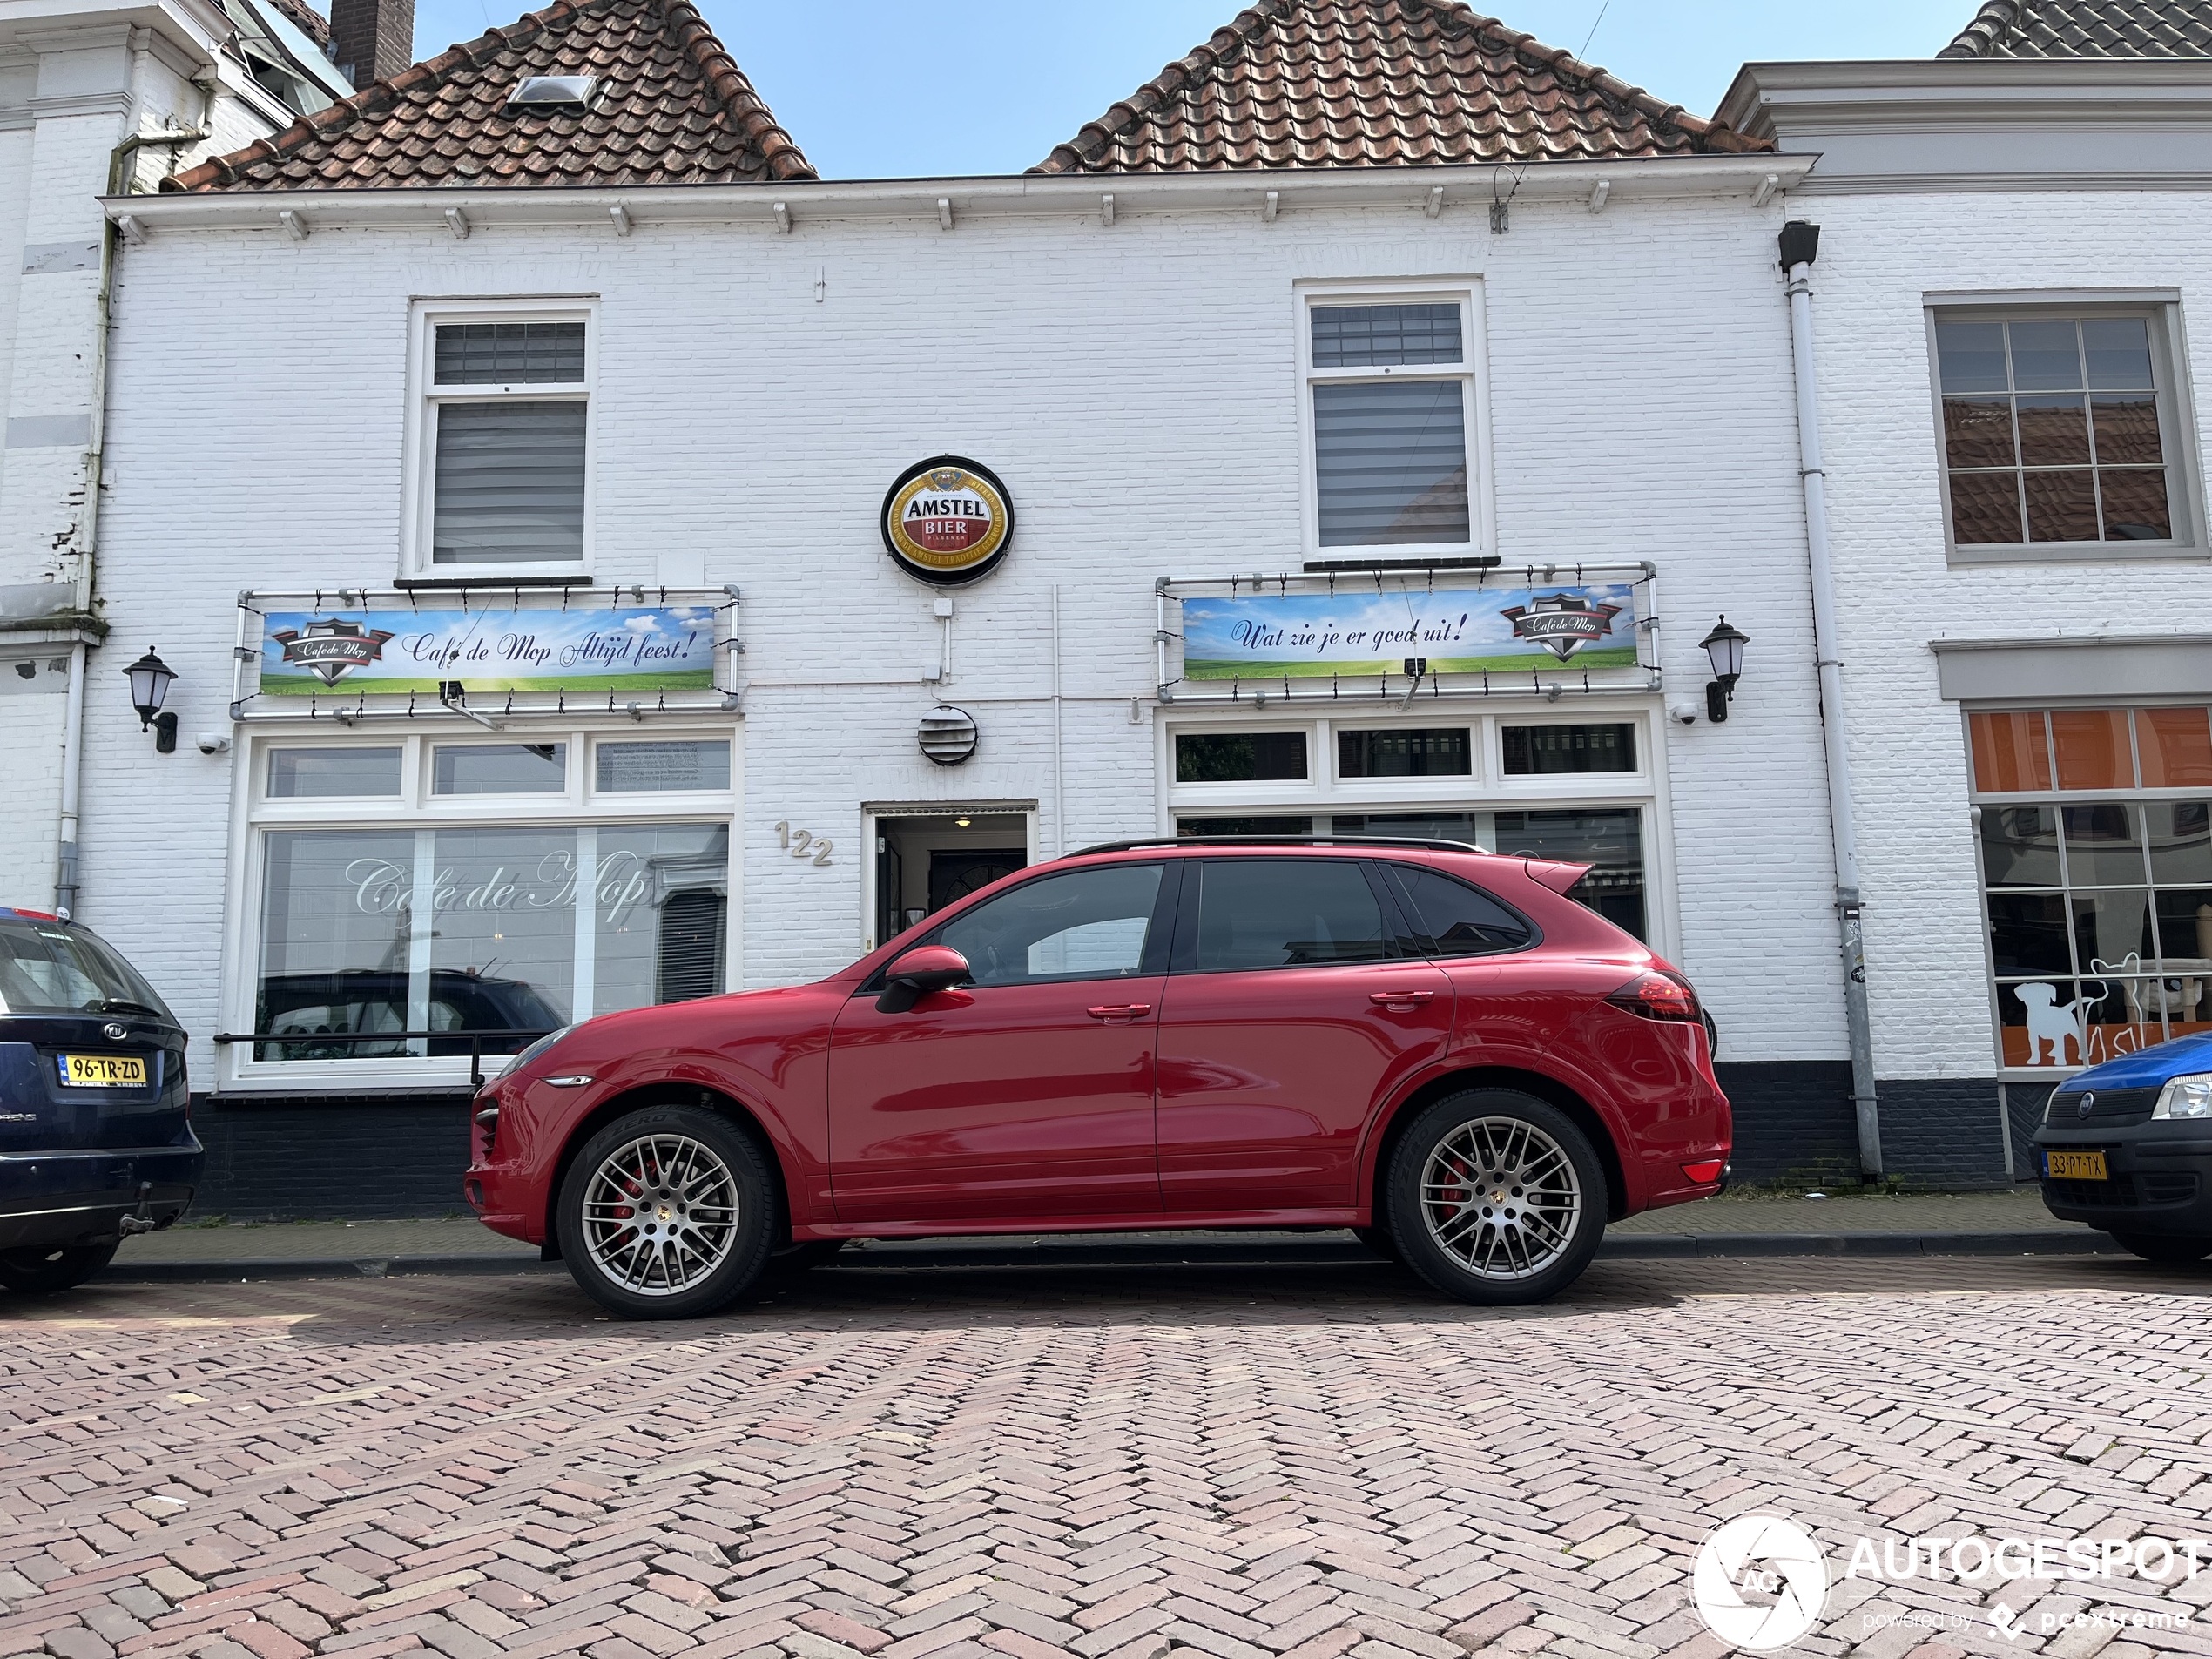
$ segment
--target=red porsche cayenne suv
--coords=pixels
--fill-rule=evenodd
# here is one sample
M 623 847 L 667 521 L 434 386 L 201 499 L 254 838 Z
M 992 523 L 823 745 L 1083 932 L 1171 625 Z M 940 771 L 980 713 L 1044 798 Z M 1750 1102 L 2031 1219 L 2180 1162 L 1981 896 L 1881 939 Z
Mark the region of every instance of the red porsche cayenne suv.
M 1584 1271 L 1608 1220 L 1719 1191 L 1731 1140 L 1729 1106 L 1713 1076 L 1708 1027 L 1688 981 L 1634 939 L 1566 895 L 1584 867 L 1487 854 L 1460 843 L 1187 840 L 1113 845 L 1022 870 L 960 901 L 822 982 L 605 1015 L 538 1041 L 478 1095 L 467 1197 L 488 1226 L 558 1254 L 592 1298 L 631 1318 L 699 1316 L 745 1294 L 777 1259 L 804 1265 L 860 1238 L 1174 1228 L 1354 1228 L 1446 1294 L 1486 1305 L 1543 1300 Z

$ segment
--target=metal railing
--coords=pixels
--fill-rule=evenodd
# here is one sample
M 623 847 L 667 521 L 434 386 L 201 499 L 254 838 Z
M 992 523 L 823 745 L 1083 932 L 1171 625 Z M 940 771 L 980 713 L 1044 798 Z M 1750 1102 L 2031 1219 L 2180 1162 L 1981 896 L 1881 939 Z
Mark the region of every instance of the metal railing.
M 294 1031 L 215 1035 L 210 1041 L 220 1046 L 249 1042 L 258 1046 L 273 1043 L 300 1045 L 383 1043 L 409 1042 L 469 1042 L 472 1093 L 482 1086 L 482 1062 L 487 1042 L 515 1042 L 523 1046 L 558 1028 L 523 1029 L 507 1028 L 451 1029 L 356 1032 Z M 414 1055 L 372 1057 L 426 1057 Z

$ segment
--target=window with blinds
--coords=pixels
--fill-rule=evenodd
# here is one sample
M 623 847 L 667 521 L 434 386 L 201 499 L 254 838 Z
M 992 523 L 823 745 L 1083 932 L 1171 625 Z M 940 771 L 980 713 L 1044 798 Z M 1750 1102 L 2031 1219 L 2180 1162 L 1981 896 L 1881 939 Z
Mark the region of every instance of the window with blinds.
M 430 465 L 428 536 L 430 566 L 528 567 L 581 564 L 584 556 L 589 400 L 588 324 L 580 319 L 438 323 L 431 330 L 427 449 Z
M 1454 302 L 1312 306 L 1308 311 L 1314 481 L 1318 541 L 1324 547 L 1467 544 L 1473 539 L 1467 435 L 1469 388 L 1462 307 Z
M 718 891 L 700 888 L 671 893 L 662 905 L 658 953 L 657 1001 L 663 1003 L 698 999 L 720 994 L 724 977 L 724 947 L 726 935 L 726 895 Z

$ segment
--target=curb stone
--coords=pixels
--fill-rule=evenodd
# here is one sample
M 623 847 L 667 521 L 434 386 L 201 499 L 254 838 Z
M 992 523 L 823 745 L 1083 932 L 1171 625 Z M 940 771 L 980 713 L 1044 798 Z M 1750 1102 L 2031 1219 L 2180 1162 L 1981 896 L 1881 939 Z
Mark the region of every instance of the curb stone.
M 878 1244 L 849 1251 L 815 1271 L 894 1271 L 954 1269 L 1055 1269 L 1079 1267 L 1373 1266 L 1379 1258 L 1355 1242 L 1323 1239 L 1242 1244 L 1231 1235 L 1216 1241 L 1170 1244 L 1051 1243 L 1005 1245 L 987 1241 Z M 1644 1260 L 1683 1258 L 1973 1256 L 2127 1254 L 2109 1234 L 2086 1230 L 1940 1233 L 1881 1232 L 1613 1235 L 1599 1247 L 1600 1260 Z M 96 1283 L 172 1283 L 435 1276 L 491 1276 L 563 1271 L 563 1264 L 508 1253 L 385 1258 L 179 1261 L 111 1265 L 95 1277 Z

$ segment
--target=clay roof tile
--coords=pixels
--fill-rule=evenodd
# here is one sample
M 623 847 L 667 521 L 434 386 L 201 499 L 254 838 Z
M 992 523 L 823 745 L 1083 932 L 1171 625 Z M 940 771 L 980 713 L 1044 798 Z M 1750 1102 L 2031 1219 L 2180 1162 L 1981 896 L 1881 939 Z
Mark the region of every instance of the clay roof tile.
M 1753 151 L 1772 147 L 1701 118 L 1453 0 L 1262 0 L 1053 151 L 1033 172 L 1066 173 L 1246 169 L 1311 165 L 1431 165 Z
M 266 139 L 162 181 L 168 192 L 394 187 L 458 178 L 475 184 L 749 183 L 815 178 L 815 171 L 689 0 L 552 0 L 552 4 L 402 71 Z M 590 111 L 509 110 L 507 99 L 525 76 L 588 73 L 601 78 Z
M 2202 58 L 2212 55 L 2212 7 L 2199 0 L 1986 0 L 1970 24 L 1937 56 L 1946 58 Z

